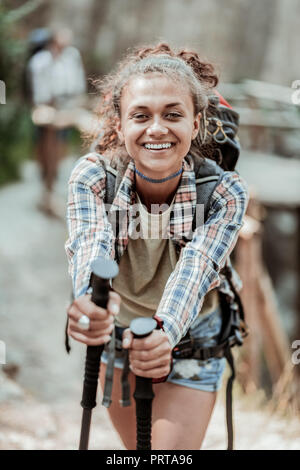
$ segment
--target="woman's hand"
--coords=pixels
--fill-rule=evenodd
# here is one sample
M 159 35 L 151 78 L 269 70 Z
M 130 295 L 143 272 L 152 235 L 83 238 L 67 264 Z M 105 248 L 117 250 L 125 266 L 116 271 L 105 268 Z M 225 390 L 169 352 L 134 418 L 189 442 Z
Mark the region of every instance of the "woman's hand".
M 134 338 L 129 328 L 123 332 L 123 340 L 122 345 L 124 349 L 129 349 L 129 354 L 130 368 L 134 374 L 142 377 L 153 378 L 160 378 L 170 374 L 172 348 L 166 334 L 163 330 L 155 330 L 147 337 L 138 339 Z
M 112 332 L 114 328 L 114 318 L 119 312 L 121 300 L 120 296 L 116 292 L 110 291 L 107 309 L 99 307 L 91 301 L 91 295 L 86 294 L 74 300 L 68 309 L 67 313 L 69 318 L 68 325 L 68 334 L 74 339 L 87 345 L 94 346 L 104 344 L 110 341 Z M 81 328 L 77 321 L 85 314 L 90 320 L 90 325 L 88 331 Z

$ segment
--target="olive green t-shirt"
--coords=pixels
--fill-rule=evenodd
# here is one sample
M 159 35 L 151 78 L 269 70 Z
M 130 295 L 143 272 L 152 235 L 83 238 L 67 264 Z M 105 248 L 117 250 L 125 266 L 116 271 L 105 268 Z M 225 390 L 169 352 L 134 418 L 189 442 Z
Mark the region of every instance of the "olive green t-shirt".
M 112 286 L 122 299 L 120 311 L 116 319 L 116 325 L 124 327 L 128 327 L 132 319 L 139 317 L 151 317 L 155 314 L 168 279 L 174 269 L 179 258 L 173 242 L 166 235 L 174 199 L 169 207 L 157 214 L 149 213 L 137 194 L 138 208 L 136 215 L 139 223 L 134 238 L 129 238 L 127 248 L 120 260 L 118 276 L 113 281 Z M 200 314 L 207 313 L 216 309 L 218 301 L 217 291 L 214 289 L 206 295 Z

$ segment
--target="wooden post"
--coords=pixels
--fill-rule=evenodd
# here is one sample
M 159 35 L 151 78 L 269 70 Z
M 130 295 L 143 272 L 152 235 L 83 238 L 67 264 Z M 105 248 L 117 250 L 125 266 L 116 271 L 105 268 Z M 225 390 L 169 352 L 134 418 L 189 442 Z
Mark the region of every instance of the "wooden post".
M 256 281 L 257 277 L 256 254 L 259 234 L 255 233 L 260 230 L 260 225 L 256 218 L 252 217 L 251 214 L 258 218 L 257 209 L 255 200 L 251 197 L 248 207 L 244 226 L 240 233 L 240 236 L 235 250 L 236 256 L 236 261 L 235 266 L 243 282 L 243 288 L 241 292 L 241 298 L 244 306 L 246 319 L 250 333 L 245 342 L 241 356 L 241 367 L 239 367 L 239 378 L 242 386 L 246 393 L 252 393 L 259 385 L 261 340 L 261 328 L 260 323 Z
M 243 282 L 243 288 L 241 295 L 245 310 L 246 320 L 249 326 L 250 332 L 249 338 L 245 343 L 243 358 L 244 373 L 240 374 L 243 387 L 248 392 L 259 386 L 260 371 L 259 366 L 261 353 L 264 353 L 273 385 L 276 384 L 285 369 L 287 363 L 290 359 L 289 342 L 283 328 L 280 323 L 280 318 L 276 304 L 275 296 L 270 278 L 263 265 L 262 256 L 261 220 L 263 211 L 258 202 L 252 197 L 249 203 L 247 214 L 249 218 L 247 228 L 247 217 L 245 229 L 241 231 L 240 237 L 236 249 L 236 267 Z
M 246 339 L 241 356 L 241 367 L 238 368 L 239 379 L 242 386 L 246 393 L 250 393 L 256 390 L 259 385 L 259 368 L 261 343 L 260 325 L 257 313 L 258 311 L 257 298 L 255 294 L 256 278 L 255 266 L 253 261 L 254 257 L 252 255 L 255 243 L 253 239 L 249 240 L 239 239 L 236 249 L 237 253 L 236 268 L 243 282 L 243 288 L 241 294 L 241 298 L 244 306 L 247 325 L 249 326 L 249 335 Z

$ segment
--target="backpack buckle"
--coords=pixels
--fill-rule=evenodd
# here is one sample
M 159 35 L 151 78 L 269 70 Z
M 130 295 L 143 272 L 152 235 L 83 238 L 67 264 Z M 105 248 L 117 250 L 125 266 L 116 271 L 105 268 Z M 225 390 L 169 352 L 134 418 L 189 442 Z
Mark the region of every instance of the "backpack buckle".
M 193 354 L 193 345 L 190 336 L 185 336 L 173 349 L 172 354 L 173 358 L 178 359 L 188 358 L 192 358 Z
M 212 132 L 211 133 L 208 129 L 207 132 L 213 139 L 214 139 L 216 143 L 220 144 L 224 144 L 227 140 L 227 136 L 223 128 L 223 123 L 220 119 L 214 118 L 209 118 L 209 124 L 215 125 L 216 129 Z M 222 135 L 222 137 L 218 138 L 218 134 L 221 133 Z

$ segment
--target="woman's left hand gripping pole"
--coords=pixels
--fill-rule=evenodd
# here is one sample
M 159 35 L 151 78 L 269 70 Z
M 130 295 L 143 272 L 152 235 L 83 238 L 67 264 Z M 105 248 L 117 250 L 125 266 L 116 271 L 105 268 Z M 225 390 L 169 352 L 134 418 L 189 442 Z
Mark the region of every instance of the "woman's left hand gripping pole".
M 96 398 L 101 356 L 104 348 L 104 344 L 97 346 L 87 346 L 86 360 L 85 365 L 85 372 L 81 405 L 83 409 L 79 450 L 87 450 L 88 448 L 92 410 L 96 405 Z M 97 258 L 92 265 L 92 295 L 91 299 L 98 307 L 106 308 L 109 294 L 109 280 L 117 276 L 118 272 L 118 266 L 116 262 L 112 260 L 108 260 L 104 258 Z
M 152 412 L 152 403 L 154 396 L 152 385 L 152 379 L 138 376 L 136 376 L 136 386 L 134 394 L 136 405 L 136 434 L 137 438 L 136 443 L 136 450 L 151 450 Z M 143 338 L 150 335 L 153 330 L 157 328 L 157 322 L 152 318 L 136 318 L 130 322 L 130 329 L 134 336 L 134 338 Z

